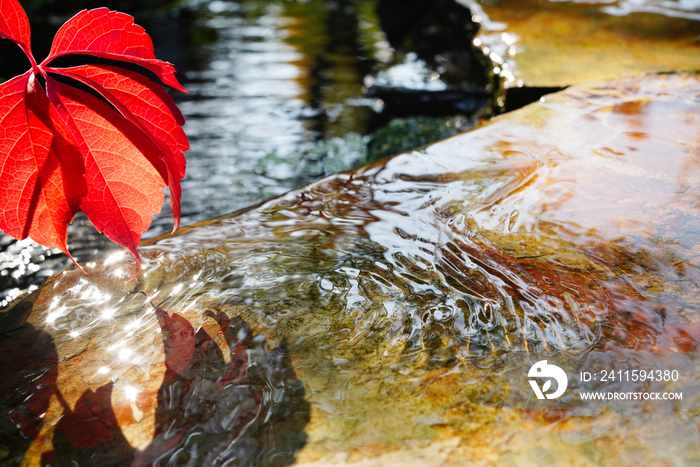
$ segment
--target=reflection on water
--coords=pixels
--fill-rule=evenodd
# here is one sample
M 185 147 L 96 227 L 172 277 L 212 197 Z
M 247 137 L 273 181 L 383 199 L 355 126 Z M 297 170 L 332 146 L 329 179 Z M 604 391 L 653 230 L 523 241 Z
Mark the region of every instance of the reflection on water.
M 252 374 L 253 353 L 245 336 L 255 336 L 283 354 L 290 379 L 302 381 L 309 412 L 295 408 L 294 395 L 281 404 L 299 417 L 287 426 L 284 415 L 264 427 L 303 426 L 304 438 L 278 438 L 299 465 L 530 465 L 696 465 L 699 460 L 696 394 L 671 403 L 596 406 L 552 411 L 508 409 L 509 397 L 528 388 L 522 369 L 531 356 L 543 354 L 565 366 L 588 354 L 621 365 L 635 352 L 648 351 L 648 365 L 660 364 L 668 354 L 681 354 L 679 371 L 697 386 L 699 253 L 697 240 L 700 133 L 700 79 L 687 75 L 662 75 L 570 89 L 470 132 L 353 172 L 328 177 L 241 214 L 207 222 L 142 248 L 143 272 L 135 282 L 126 282 L 133 260 L 122 254 L 88 264 L 89 276 L 71 270 L 49 280 L 41 291 L 11 311 L 17 322 L 51 338 L 59 364 L 54 377 L 52 354 L 32 366 L 53 378 L 66 404 L 56 403 L 42 416 L 28 405 L 18 406 L 40 431 L 27 449 L 30 457 L 49 451 L 61 427 L 61 414 L 79 412 L 81 396 L 111 387 L 111 406 L 126 443 L 148 454 L 151 438 L 160 449 L 189 455 L 194 447 L 176 436 L 159 438 L 163 410 L 193 400 L 195 393 L 184 389 L 168 400 L 157 388 L 196 387 L 203 408 L 215 400 L 217 382 L 230 377 L 232 394 L 243 391 L 240 368 L 249 362 L 245 378 Z M 215 444 L 221 431 L 209 430 L 208 416 L 219 424 L 227 415 L 204 409 L 176 417 L 174 421 L 211 434 Z M 257 400 L 231 397 L 242 409 L 232 427 L 247 423 Z M 204 346 L 215 355 L 198 372 Z M 245 332 L 227 333 L 227 318 Z

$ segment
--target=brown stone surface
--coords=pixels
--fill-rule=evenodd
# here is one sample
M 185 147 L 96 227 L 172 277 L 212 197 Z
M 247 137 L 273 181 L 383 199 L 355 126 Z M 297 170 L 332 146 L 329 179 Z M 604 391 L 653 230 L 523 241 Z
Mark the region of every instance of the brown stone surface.
M 583 408 L 565 397 L 562 409 L 526 405 L 528 366 L 541 354 L 573 372 L 579 358 L 594 355 L 624 366 L 641 351 L 651 366 L 672 356 L 685 381 L 697 377 L 694 360 L 700 333 L 698 322 L 700 191 L 700 77 L 674 73 L 574 87 L 419 152 L 404 154 L 355 172 L 335 175 L 245 212 L 201 224 L 142 246 L 143 270 L 136 281 L 127 282 L 133 263 L 123 253 L 86 265 L 87 276 L 73 270 L 62 272 L 2 317 L 6 346 L 20 346 L 27 363 L 11 363 L 13 378 L 0 380 L 2 417 L 25 420 L 25 441 L 8 445 L 6 460 L 25 453 L 23 465 L 39 465 L 43 459 L 83 459 L 92 451 L 106 457 L 105 465 L 146 465 L 159 458 L 186 463 L 196 451 L 200 464 L 219 465 L 235 457 L 241 465 L 298 464 L 308 466 L 331 465 L 619 466 L 692 464 L 700 460 L 694 396 L 672 403 L 601 404 Z M 36 358 L 26 349 L 38 336 L 50 340 Z M 38 391 L 33 374 L 45 370 L 48 391 Z M 36 400 L 11 396 L 34 388 Z
M 470 8 L 481 22 L 482 28 L 475 43 L 493 56 L 507 87 L 523 85 L 538 87 L 559 87 L 601 80 L 614 79 L 630 74 L 700 70 L 700 11 L 682 10 L 681 2 L 632 1 L 622 0 L 599 2 L 576 1 L 500 0 L 493 1 L 459 0 Z M 498 62 L 506 62 L 506 68 Z

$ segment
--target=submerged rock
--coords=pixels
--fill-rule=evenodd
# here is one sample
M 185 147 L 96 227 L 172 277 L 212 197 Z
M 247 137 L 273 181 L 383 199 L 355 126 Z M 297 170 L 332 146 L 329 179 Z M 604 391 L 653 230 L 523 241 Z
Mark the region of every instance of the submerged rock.
M 4 341 L 0 345 L 14 376 L 0 379 L 1 441 L 6 460 L 23 458 L 26 465 L 70 457 L 88 461 L 96 450 L 92 433 L 80 430 L 80 422 L 102 424 L 101 443 L 110 448 L 112 466 L 129 460 L 160 465 L 219 465 L 236 459 L 237 465 L 543 465 L 692 465 L 700 460 L 697 427 L 690 415 L 700 408 L 693 394 L 674 402 L 578 405 L 568 392 L 561 410 L 538 410 L 527 382 L 528 367 L 546 356 L 571 372 L 582 358 L 607 363 L 619 370 L 644 352 L 647 366 L 677 355 L 674 368 L 690 381 L 698 376 L 693 362 L 700 337 L 698 317 L 700 204 L 700 76 L 677 74 L 632 78 L 571 88 L 463 134 L 352 172 L 335 175 L 243 212 L 199 224 L 141 246 L 142 274 L 128 283 L 134 263 L 122 253 L 86 265 L 88 276 L 71 269 L 49 279 L 44 286 L 1 316 Z
M 444 117 L 458 115 L 470 116 L 478 112 L 486 112 L 490 100 L 489 77 L 484 65 L 489 62 L 471 44 L 479 26 L 471 20 L 472 15 L 469 9 L 452 0 L 378 0 L 376 9 L 379 21 L 388 40 L 394 50 L 391 60 L 376 64 L 372 73 L 365 77 L 364 84 L 367 88 L 366 97 L 378 99 L 382 104 L 382 114 L 374 120 L 384 124 L 393 118 L 420 117 Z
M 506 87 L 528 86 L 533 87 L 558 87 L 606 79 L 614 79 L 629 74 L 700 69 L 700 8 L 697 2 L 641 0 L 620 0 L 593 2 L 583 0 L 575 1 L 500 0 L 492 2 L 478 2 L 474 0 L 456 0 L 471 9 L 474 18 L 482 27 L 474 42 L 493 60 L 494 70 L 504 78 Z
M 424 146 L 474 127 L 477 121 L 476 117 L 469 119 L 461 115 L 453 117 L 443 118 L 415 117 L 404 119 L 394 119 L 387 125 L 374 132 L 369 141 L 364 159 L 365 163 L 373 162 L 379 159 Z

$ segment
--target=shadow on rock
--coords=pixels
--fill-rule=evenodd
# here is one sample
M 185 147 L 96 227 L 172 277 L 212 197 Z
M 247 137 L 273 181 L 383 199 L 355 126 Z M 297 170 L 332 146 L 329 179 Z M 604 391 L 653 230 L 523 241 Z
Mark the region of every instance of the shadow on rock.
M 133 465 L 144 466 L 156 463 L 164 465 L 225 465 L 235 459 L 238 465 L 287 465 L 293 463 L 295 452 L 307 441 L 303 430 L 309 419 L 309 405 L 304 399 L 303 385 L 295 376 L 284 345 L 271 351 L 263 335 L 254 336 L 248 326 L 240 319 L 231 319 L 220 311 L 208 311 L 204 314 L 216 321 L 220 330 L 213 340 L 203 327 L 195 333 L 190 323 L 178 314 L 168 315 L 163 309 L 158 309 L 158 317 L 163 333 L 167 369 L 163 385 L 159 391 L 155 438 L 144 452 L 140 454 Z M 223 354 L 222 349 L 227 349 L 228 355 Z
M 118 466 L 131 465 L 135 466 L 164 465 L 210 466 L 229 465 L 232 461 L 238 466 L 281 466 L 293 463 L 296 453 L 306 442 L 305 427 L 309 420 L 309 405 L 304 399 L 304 387 L 296 377 L 284 345 L 271 350 L 263 335 L 254 335 L 243 319 L 227 317 L 221 310 L 205 311 L 208 324 L 196 331 L 188 320 L 176 313 L 170 315 L 161 308 L 155 308 L 165 349 L 166 374 L 157 395 L 154 438 L 144 450 L 134 449 L 124 436 L 111 402 L 114 384 L 110 382 L 94 390 L 85 391 L 71 410 L 56 384 L 58 371 L 56 346 L 50 336 L 26 323 L 0 335 L 0 465 L 19 465 L 33 442 L 39 436 L 52 396 L 58 400 L 64 410 L 53 432 L 53 450 L 41 456 L 42 465 Z
M 46 333 L 37 329 L 30 324 L 25 323 L 11 330 L 0 333 L 0 465 L 19 465 L 24 454 L 32 442 L 39 434 L 42 424 L 42 418 L 48 408 L 52 395 L 57 393 L 56 381 L 57 375 L 57 352 L 52 338 Z

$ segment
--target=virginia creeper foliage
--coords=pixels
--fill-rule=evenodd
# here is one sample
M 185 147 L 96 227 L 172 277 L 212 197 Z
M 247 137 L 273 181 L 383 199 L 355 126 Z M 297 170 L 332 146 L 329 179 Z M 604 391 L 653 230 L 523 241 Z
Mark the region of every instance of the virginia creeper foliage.
M 18 239 L 30 238 L 48 247 L 56 247 L 70 256 L 66 240 L 67 225 L 81 208 L 98 230 L 133 253 L 137 263 L 134 278 L 140 267 L 137 245 L 163 203 L 165 186 L 169 186 L 176 230 L 180 219 L 180 181 L 185 173 L 184 153 L 190 146 L 181 126 L 185 123 L 182 115 L 161 86 L 139 73 L 114 65 L 86 65 L 68 68 L 54 68 L 49 65 L 56 58 L 68 55 L 90 55 L 140 66 L 152 73 L 168 86 L 186 92 L 177 80 L 172 65 L 155 58 L 151 40 L 143 28 L 134 24 L 133 17 L 103 8 L 82 11 L 66 22 L 56 34 L 48 57 L 38 64 L 31 52 L 29 21 L 18 0 L 0 0 L 0 37 L 14 41 L 28 57 L 31 67 L 27 72 L 0 85 L 0 229 Z M 85 91 L 84 86 L 91 88 L 95 95 Z M 76 88 L 65 83 L 80 83 Z

